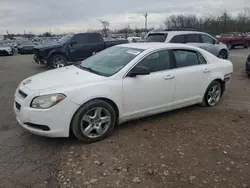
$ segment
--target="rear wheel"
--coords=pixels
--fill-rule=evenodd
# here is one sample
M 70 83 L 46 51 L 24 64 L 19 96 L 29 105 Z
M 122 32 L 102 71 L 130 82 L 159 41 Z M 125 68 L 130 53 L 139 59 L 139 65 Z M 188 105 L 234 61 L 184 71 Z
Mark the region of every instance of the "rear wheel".
M 206 106 L 211 107 L 217 105 L 222 95 L 222 87 L 221 83 L 217 81 L 213 81 L 208 87 L 205 94 L 203 98 L 202 106 Z
M 228 42 L 227 45 L 227 46 L 230 51 L 233 47 L 231 42 Z
M 221 50 L 219 53 L 218 57 L 222 59 L 228 59 L 228 54 L 226 50 Z
M 247 41 L 243 46 L 244 48 L 248 48 L 249 47 L 249 43 Z
M 111 134 L 116 123 L 116 114 L 114 110 L 110 104 L 102 100 L 94 100 L 89 102 L 84 105 L 77 111 L 72 120 L 71 129 L 75 136 L 80 140 L 86 143 L 89 143 L 98 141 L 103 139 Z
M 67 61 L 65 57 L 61 55 L 54 55 L 50 58 L 49 65 L 53 68 L 58 68 L 66 66 L 66 63 Z

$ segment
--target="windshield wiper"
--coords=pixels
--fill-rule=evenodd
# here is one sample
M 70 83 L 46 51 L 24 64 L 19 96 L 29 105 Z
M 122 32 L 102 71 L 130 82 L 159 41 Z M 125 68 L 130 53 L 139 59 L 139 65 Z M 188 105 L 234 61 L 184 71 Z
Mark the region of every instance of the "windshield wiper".
M 82 64 L 78 64 L 74 65 L 81 69 L 94 73 L 99 75 L 103 75 L 99 72 L 94 70 L 89 67 L 85 67 L 80 65 Z

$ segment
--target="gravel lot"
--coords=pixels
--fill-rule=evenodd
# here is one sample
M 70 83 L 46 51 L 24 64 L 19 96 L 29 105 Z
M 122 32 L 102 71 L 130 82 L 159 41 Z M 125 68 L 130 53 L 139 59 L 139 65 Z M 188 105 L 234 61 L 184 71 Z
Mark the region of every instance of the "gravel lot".
M 84 187 L 90 188 L 139 187 L 147 188 L 178 187 L 188 188 L 195 187 L 214 187 L 237 188 L 250 186 L 250 97 L 250 80 L 245 76 L 244 65 L 246 58 L 250 51 L 246 49 L 236 49 L 231 51 L 234 72 L 231 83 L 219 105 L 213 108 L 203 108 L 194 106 L 130 122 L 119 126 L 111 137 L 97 143 L 85 145 L 72 138 L 66 139 L 55 139 L 45 138 L 33 135 L 22 129 L 15 120 L 12 108 L 14 91 L 22 79 L 47 69 L 31 63 L 33 57 L 29 55 L 7 57 L 0 57 L 0 188 L 27 188 L 31 187 L 42 188 L 73 187 L 79 188 Z

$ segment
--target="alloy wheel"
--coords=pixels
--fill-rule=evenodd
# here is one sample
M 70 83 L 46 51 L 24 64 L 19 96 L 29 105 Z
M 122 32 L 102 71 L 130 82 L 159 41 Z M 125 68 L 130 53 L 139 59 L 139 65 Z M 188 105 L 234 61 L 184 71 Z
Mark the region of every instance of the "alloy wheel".
M 214 106 L 219 102 L 221 95 L 221 89 L 220 85 L 216 85 L 218 84 L 211 86 L 208 92 L 207 97 L 207 101 L 210 106 Z
M 111 124 L 111 115 L 109 112 L 109 111 L 102 107 L 96 107 L 91 109 L 84 115 L 83 116 L 81 120 L 81 130 L 84 135 L 89 138 L 96 138 L 100 137 L 105 134 Z
M 54 68 L 58 68 L 66 66 L 65 65 L 64 59 L 63 59 L 59 57 L 58 57 L 53 60 L 53 64 Z
M 228 56 L 226 52 L 224 51 L 222 51 L 220 52 L 218 57 L 222 59 L 227 59 L 227 55 Z

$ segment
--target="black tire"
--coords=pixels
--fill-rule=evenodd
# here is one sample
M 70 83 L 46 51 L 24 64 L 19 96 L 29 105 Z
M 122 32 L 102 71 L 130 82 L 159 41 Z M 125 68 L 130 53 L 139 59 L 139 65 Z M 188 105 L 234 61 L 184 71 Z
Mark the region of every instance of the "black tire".
M 228 59 L 228 54 L 226 50 L 221 50 L 219 53 L 218 57 L 222 59 Z
M 53 54 L 49 61 L 49 66 L 52 68 L 58 68 L 66 66 L 67 62 L 66 58 L 62 55 L 58 54 L 55 54 L 54 56 Z M 60 66 L 56 65 L 55 61 L 57 60 L 58 59 L 62 60 L 61 63 L 61 65 Z
M 217 81 L 213 81 L 208 87 L 203 98 L 203 100 L 201 104 L 200 105 L 204 107 L 212 107 L 218 104 L 219 102 L 219 101 L 214 105 L 209 104 L 208 100 L 208 96 L 209 92 L 212 87 L 217 85 L 218 86 L 220 87 L 220 91 L 221 91 L 219 98 L 220 99 L 223 93 L 222 83 L 221 85 L 221 83 Z
M 116 115 L 115 111 L 112 106 L 108 103 L 102 100 L 94 100 L 89 102 L 88 102 L 81 107 L 80 108 L 73 117 L 71 125 L 71 129 L 73 133 L 77 138 L 85 143 L 92 143 L 103 139 L 109 136 L 113 131 L 114 127 L 116 123 Z M 94 108 L 98 108 L 99 107 L 103 108 L 109 112 L 111 122 L 109 126 L 104 134 L 100 136 L 95 138 L 91 138 L 86 136 L 81 129 L 81 121 L 84 115 Z
M 230 41 L 229 43 L 228 41 L 227 46 L 229 50 L 233 49 L 232 43 Z
M 249 43 L 247 41 L 243 46 L 244 48 L 248 49 L 249 45 Z

